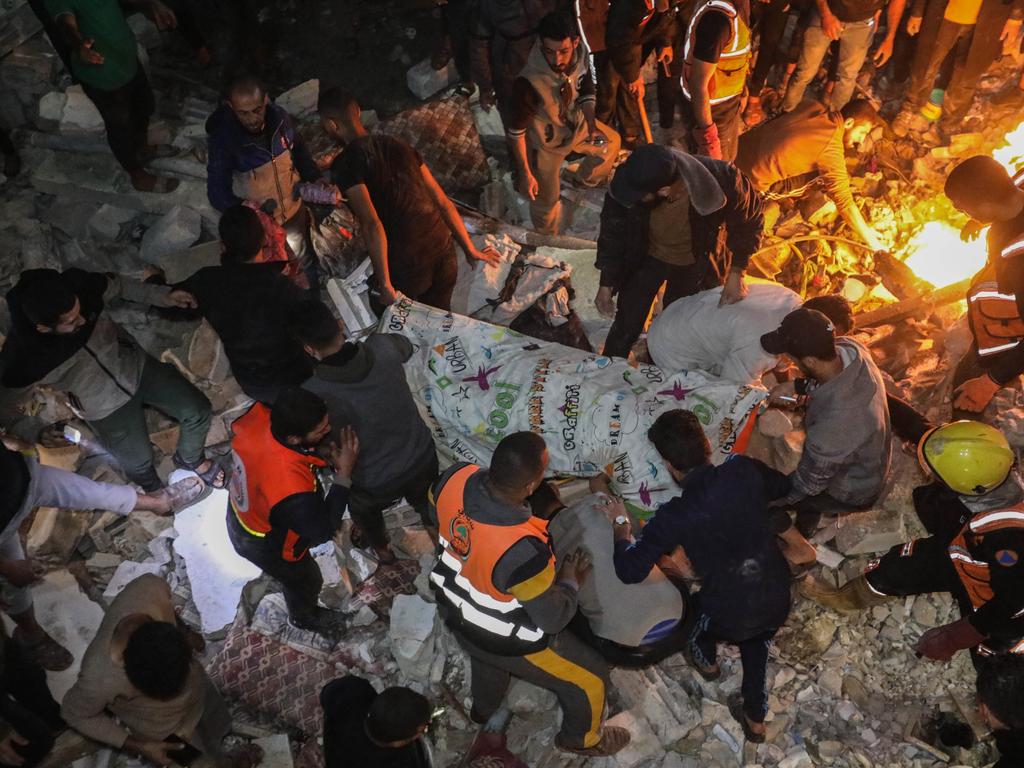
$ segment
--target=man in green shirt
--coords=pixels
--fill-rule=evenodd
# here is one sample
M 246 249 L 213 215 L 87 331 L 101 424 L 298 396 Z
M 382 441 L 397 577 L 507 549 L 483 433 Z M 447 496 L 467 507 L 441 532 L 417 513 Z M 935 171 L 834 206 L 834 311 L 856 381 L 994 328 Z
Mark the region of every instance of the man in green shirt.
M 135 37 L 125 18 L 125 11 L 147 11 L 159 28 L 174 28 L 177 23 L 174 13 L 158 0 L 45 0 L 46 9 L 55 19 L 70 44 L 72 73 L 99 111 L 104 121 L 108 142 L 116 159 L 128 173 L 135 189 L 148 192 L 170 192 L 179 185 L 177 180 L 158 177 L 145 170 L 145 163 L 155 156 L 156 150 L 148 145 L 149 120 L 154 110 L 154 98 L 145 72 L 138 60 Z

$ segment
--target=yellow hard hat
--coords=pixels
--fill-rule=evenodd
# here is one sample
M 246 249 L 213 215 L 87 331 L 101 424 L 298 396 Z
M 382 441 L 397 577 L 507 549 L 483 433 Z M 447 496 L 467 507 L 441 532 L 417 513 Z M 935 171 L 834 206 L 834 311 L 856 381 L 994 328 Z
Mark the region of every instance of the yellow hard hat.
M 985 423 L 969 420 L 961 420 L 931 429 L 922 436 L 918 446 L 918 458 L 923 469 L 934 475 L 956 493 L 964 495 L 983 495 L 1001 485 L 1008 475 L 1015 461 L 1015 454 L 1002 432 Z

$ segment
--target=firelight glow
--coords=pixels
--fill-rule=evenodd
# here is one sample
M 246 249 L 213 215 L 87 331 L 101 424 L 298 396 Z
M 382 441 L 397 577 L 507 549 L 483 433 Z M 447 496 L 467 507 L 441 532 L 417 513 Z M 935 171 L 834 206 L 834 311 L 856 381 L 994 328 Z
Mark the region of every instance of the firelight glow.
M 992 157 L 1005 166 L 1011 175 L 1024 165 L 1024 123 L 1021 123 L 1018 127 L 1006 135 L 1004 139 L 1006 145 L 993 151 Z
M 904 261 L 919 277 L 929 282 L 937 288 L 948 286 L 972 276 L 982 268 L 986 261 L 985 231 L 973 242 L 963 242 L 957 229 L 944 221 L 935 220 L 926 222 L 919 232 L 910 239 L 905 250 L 909 255 Z

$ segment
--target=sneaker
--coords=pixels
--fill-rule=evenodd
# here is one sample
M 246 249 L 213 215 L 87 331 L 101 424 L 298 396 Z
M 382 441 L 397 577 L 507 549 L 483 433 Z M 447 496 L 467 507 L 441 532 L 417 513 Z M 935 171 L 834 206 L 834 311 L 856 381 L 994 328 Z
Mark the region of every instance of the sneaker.
M 701 676 L 705 681 L 712 682 L 721 677 L 721 669 L 717 662 L 710 665 L 699 664 L 688 645 L 683 651 L 684 658 Z
M 558 735 L 555 739 L 555 747 L 561 751 L 588 757 L 597 757 L 614 755 L 628 745 L 631 739 L 631 734 L 627 729 L 613 726 L 604 726 L 600 741 L 591 747 L 573 747 L 564 744 Z

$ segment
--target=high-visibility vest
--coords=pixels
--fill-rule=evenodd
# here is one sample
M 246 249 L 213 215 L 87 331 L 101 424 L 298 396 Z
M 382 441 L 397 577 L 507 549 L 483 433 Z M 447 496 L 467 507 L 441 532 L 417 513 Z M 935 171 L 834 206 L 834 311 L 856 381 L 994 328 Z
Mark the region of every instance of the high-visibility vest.
M 443 485 L 435 500 L 442 553 L 429 577 L 448 623 L 484 650 L 500 655 L 525 655 L 546 649 L 549 638 L 532 620 L 516 598 L 496 587 L 493 580 L 493 571 L 501 557 L 523 538 L 533 537 L 548 541 L 547 521 L 532 517 L 522 523 L 506 526 L 485 524 L 471 518 L 464 509 L 464 492 L 468 479 L 481 469 L 475 465 L 466 465 L 456 470 Z M 551 552 L 548 568 L 553 568 L 555 555 Z
M 976 276 L 968 292 L 968 321 L 977 345 L 979 356 L 985 357 L 1007 351 L 1020 345 L 1024 338 L 1024 320 L 1020 316 L 1016 295 L 1000 289 L 997 275 L 999 270 L 994 260 L 1019 259 L 1024 258 L 1024 231 L 1003 246 L 998 255 L 990 253 L 988 265 Z M 1024 170 L 1016 174 L 1013 180 L 1017 187 L 1024 189 Z
M 274 506 L 286 498 L 295 494 L 313 492 L 322 493 L 323 489 L 317 475 L 317 469 L 327 467 L 327 462 L 317 456 L 301 452 L 280 443 L 271 433 L 269 408 L 257 402 L 247 413 L 233 423 L 232 455 L 233 469 L 229 487 L 230 506 L 240 526 L 251 536 L 264 539 L 272 530 L 270 515 Z M 287 561 L 296 562 L 308 554 L 307 548 L 296 549 L 300 536 L 295 531 L 287 530 L 284 534 L 281 556 Z
M 714 105 L 728 101 L 741 95 L 744 90 L 751 57 L 751 36 L 748 21 L 742 17 L 735 5 L 727 0 L 703 0 L 696 8 L 690 20 L 684 44 L 684 70 L 681 80 L 682 91 L 685 97 L 690 101 L 688 78 L 694 59 L 695 36 L 698 24 L 705 14 L 712 12 L 722 13 L 729 18 L 731 26 L 730 36 L 722 52 L 715 71 L 709 84 L 710 103 Z
M 978 610 L 995 597 L 991 583 L 991 563 L 981 558 L 978 550 L 983 537 L 997 531 L 1011 529 L 1024 530 L 1024 503 L 1005 508 L 975 514 L 948 545 L 949 557 L 974 611 Z M 1008 648 L 1003 648 L 998 652 L 1024 653 L 1024 638 L 1020 638 Z M 983 644 L 978 649 L 983 655 L 997 652 Z

